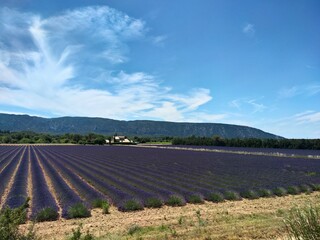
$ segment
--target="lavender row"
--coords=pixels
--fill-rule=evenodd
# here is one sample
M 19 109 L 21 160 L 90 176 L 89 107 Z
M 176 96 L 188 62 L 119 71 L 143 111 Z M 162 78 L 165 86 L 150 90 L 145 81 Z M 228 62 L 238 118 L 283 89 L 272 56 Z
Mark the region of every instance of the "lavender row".
M 8 186 L 12 175 L 18 164 L 22 154 L 24 153 L 25 149 L 25 148 L 17 150 L 16 154 L 13 156 L 9 164 L 1 171 L 0 176 L 0 196 L 3 196 L 5 190 Z M 1 197 L 0 199 L 1 201 Z
M 76 175 L 74 171 L 69 168 L 65 166 L 63 159 L 59 155 L 53 154 L 44 153 L 44 150 L 43 152 L 42 151 L 44 157 L 50 161 L 51 164 L 63 174 L 64 179 L 67 179 L 69 183 L 71 183 L 74 188 L 78 191 L 81 196 L 85 201 L 87 203 L 88 207 L 91 207 L 92 202 L 97 199 L 104 199 L 105 197 L 104 195 L 92 187 L 85 181 L 84 181 L 77 175 Z
M 30 154 L 31 165 L 32 183 L 32 204 L 31 213 L 32 211 L 31 217 L 33 218 L 42 210 L 49 207 L 57 211 L 58 209 L 56 202 L 53 196 L 50 192 L 47 184 L 45 178 L 44 174 L 41 168 L 37 159 L 33 148 L 32 147 Z
M 141 188 L 150 190 L 150 187 L 154 184 L 168 192 L 175 192 L 188 194 L 196 189 L 200 192 L 205 184 L 211 182 L 213 186 L 202 193 L 232 189 L 239 191 L 243 191 L 247 189 L 274 188 L 281 186 L 285 186 L 306 184 L 314 182 L 319 182 L 319 176 L 313 172 L 319 170 L 319 163 L 305 159 L 279 158 L 275 157 L 203 152 L 190 152 L 166 149 L 144 149 L 128 147 L 93 147 L 78 146 L 74 147 L 45 147 L 58 154 L 63 154 L 77 165 L 82 165 L 85 169 L 91 165 L 90 171 L 96 174 L 98 169 L 104 169 L 96 176 L 109 182 L 110 175 L 114 177 L 117 175 L 121 181 L 117 186 L 123 190 L 128 189 L 127 184 L 129 183 Z M 219 177 L 224 179 L 224 186 L 213 184 Z M 136 180 L 140 174 L 140 180 L 147 182 L 143 185 Z M 181 184 L 181 178 L 185 178 L 188 184 Z M 187 176 L 192 179 L 193 184 L 189 184 Z M 176 181 L 172 176 L 176 175 L 179 181 Z M 182 192 L 180 185 L 184 186 Z M 171 191 L 174 187 L 176 191 Z M 103 171 L 107 176 L 104 176 Z
M 64 180 L 58 173 L 50 164 L 46 157 L 41 154 L 41 152 L 36 149 L 36 153 L 34 154 L 38 155 L 41 162 L 45 171 L 48 175 L 51 180 L 56 193 L 57 193 L 57 197 L 62 209 L 62 217 L 68 218 L 68 211 L 70 207 L 77 203 L 81 203 L 82 201 L 80 197 L 70 188 Z
M 16 208 L 22 205 L 25 201 L 28 196 L 27 197 L 28 180 L 28 176 L 29 152 L 30 148 L 27 148 L 22 157 L 21 161 L 14 178 L 13 184 L 9 192 L 5 205 L 11 208 Z

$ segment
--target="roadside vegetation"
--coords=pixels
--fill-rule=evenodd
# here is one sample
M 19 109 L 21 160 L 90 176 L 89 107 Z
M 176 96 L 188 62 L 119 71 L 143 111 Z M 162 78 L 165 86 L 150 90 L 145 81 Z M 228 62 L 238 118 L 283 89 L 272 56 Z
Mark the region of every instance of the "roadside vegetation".
M 183 145 L 206 146 L 216 146 L 239 147 L 262 148 L 270 148 L 293 149 L 301 149 L 320 150 L 320 139 L 283 139 L 285 138 L 277 139 L 264 139 L 246 138 L 240 139 L 232 138 L 226 139 L 228 138 L 222 138 L 218 136 L 208 137 L 200 137 L 192 136 L 190 137 L 185 137 L 183 138 L 177 137 L 172 140 L 172 145 Z
M 195 208 L 189 208 L 189 212 L 181 211 L 182 215 L 164 215 L 163 219 L 159 216 L 155 216 L 158 220 L 151 225 L 141 225 L 137 223 L 127 226 L 126 230 L 115 232 L 109 232 L 102 236 L 96 238 L 94 229 L 84 228 L 81 222 L 74 222 L 75 226 L 65 234 L 65 240 L 91 240 L 114 239 L 219 239 L 249 239 L 253 238 L 262 239 L 273 239 L 277 238 L 295 240 L 313 240 L 320 239 L 320 209 L 319 205 L 311 204 L 308 207 L 300 206 L 290 209 L 274 209 L 275 212 L 246 212 L 238 214 L 233 213 L 228 209 L 208 215 L 207 208 L 202 208 L 201 205 Z M 19 225 L 24 223 L 27 210 L 29 206 L 27 200 L 23 205 L 15 209 L 4 208 L 0 213 L 0 240 L 38 240 L 42 239 L 35 229 L 35 224 L 42 224 L 34 222 L 28 225 L 25 231 L 21 231 Z M 95 207 L 102 208 L 107 202 L 104 200 L 97 200 Z M 300 196 L 296 196 L 293 198 L 307 199 L 309 195 Z M 316 200 L 320 195 L 311 196 L 310 200 Z M 213 193 L 215 198 L 221 194 Z M 37 229 L 40 230 L 38 225 Z
M 84 135 L 78 134 L 72 134 L 54 135 L 41 133 L 29 132 L 18 132 L 0 131 L 0 144 L 47 144 L 51 143 L 56 144 L 84 144 L 97 145 L 101 145 L 105 144 L 108 137 L 98 134 L 92 133 Z

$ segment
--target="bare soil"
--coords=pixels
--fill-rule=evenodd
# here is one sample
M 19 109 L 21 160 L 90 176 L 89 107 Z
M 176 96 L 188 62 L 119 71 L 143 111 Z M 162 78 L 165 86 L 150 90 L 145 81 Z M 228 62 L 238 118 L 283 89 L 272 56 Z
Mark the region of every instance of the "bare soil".
M 104 215 L 101 209 L 96 209 L 92 210 L 92 217 L 84 219 L 75 219 L 67 220 L 63 219 L 53 222 L 36 223 L 34 228 L 38 236 L 45 240 L 54 239 L 58 240 L 65 239 L 71 235 L 72 231 L 82 225 L 82 233 L 88 232 L 96 237 L 100 239 L 207 239 L 282 239 L 285 235 L 285 229 L 283 223 L 283 218 L 289 208 L 296 207 L 306 206 L 310 204 L 316 204 L 320 202 L 320 192 L 315 192 L 307 195 L 305 194 L 291 196 L 268 198 L 263 198 L 254 200 L 228 201 L 221 203 L 217 203 L 205 202 L 205 204 L 198 205 L 188 204 L 182 207 L 171 207 L 165 206 L 159 209 L 146 209 L 142 211 L 127 213 L 119 212 L 115 207 L 111 207 L 110 214 Z M 31 222 L 20 227 L 24 231 L 29 227 Z M 135 232 L 133 226 L 137 226 Z

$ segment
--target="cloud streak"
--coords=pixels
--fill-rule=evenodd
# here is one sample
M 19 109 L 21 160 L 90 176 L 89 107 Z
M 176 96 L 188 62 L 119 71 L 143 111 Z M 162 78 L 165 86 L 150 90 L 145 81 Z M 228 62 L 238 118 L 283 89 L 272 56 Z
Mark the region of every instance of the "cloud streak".
M 242 28 L 242 32 L 246 35 L 250 37 L 253 37 L 255 34 L 255 28 L 253 24 L 249 23 L 248 23 Z
M 148 38 L 146 25 L 144 21 L 132 18 L 123 13 L 105 6 L 96 6 L 72 10 L 45 19 L 35 14 L 18 12 L 7 8 L 0 9 L 0 106 L 10 106 L 37 112 L 48 112 L 53 116 L 71 115 L 76 116 L 95 116 L 119 119 L 140 119 L 144 118 L 177 121 L 186 121 L 190 120 L 205 121 L 217 119 L 223 119 L 224 115 L 209 115 L 198 110 L 212 99 L 209 89 L 198 88 L 192 89 L 186 94 L 177 93 L 168 86 L 163 86 L 157 77 L 144 72 L 134 72 L 130 73 L 115 67 L 129 60 L 128 53 L 130 42 Z M 165 37 L 156 37 L 154 44 L 160 44 L 164 41 Z
M 320 93 L 320 84 L 305 84 L 307 85 L 299 86 L 294 86 L 286 88 L 281 89 L 278 93 L 278 97 L 281 98 L 290 98 L 303 95 L 306 96 L 310 97 L 316 95 Z

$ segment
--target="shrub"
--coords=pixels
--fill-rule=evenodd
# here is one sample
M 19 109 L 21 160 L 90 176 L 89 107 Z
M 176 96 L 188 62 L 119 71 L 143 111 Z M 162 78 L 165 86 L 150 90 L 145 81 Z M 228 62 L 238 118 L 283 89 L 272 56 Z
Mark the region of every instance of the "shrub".
M 141 202 L 135 199 L 128 199 L 130 200 L 126 200 L 117 208 L 121 211 L 125 212 L 130 211 L 134 211 L 143 210 L 143 206 Z
M 202 195 L 200 194 L 194 194 L 190 195 L 187 199 L 188 203 L 196 204 L 200 204 L 204 203 L 204 199 Z
M 312 192 L 312 188 L 309 186 L 305 184 L 301 185 L 300 188 L 301 192 L 306 193 L 311 193 Z
M 109 210 L 110 206 L 108 202 L 106 201 L 102 203 L 102 206 L 103 214 L 109 214 L 110 213 Z
M 292 195 L 296 195 L 300 193 L 300 191 L 299 187 L 295 186 L 291 186 L 287 188 L 287 193 Z
M 82 231 L 81 233 L 82 225 L 80 225 L 77 229 L 77 230 L 72 229 L 72 236 L 68 239 L 71 240 L 94 240 L 93 234 L 92 236 L 88 231 L 86 234 L 87 235 L 82 236 Z
M 92 207 L 95 208 L 102 208 L 104 203 L 108 203 L 108 201 L 103 199 L 95 199 L 92 203 Z
M 145 204 L 145 206 L 148 208 L 161 208 L 163 206 L 163 202 L 160 198 L 154 197 L 153 197 L 146 199 Z
M 33 240 L 37 239 L 33 230 L 33 226 L 29 230 L 27 234 L 25 235 L 21 234 L 19 230 L 19 224 L 24 223 L 26 220 L 26 212 L 29 205 L 28 206 L 29 199 L 27 199 L 23 205 L 17 208 L 13 209 L 11 209 L 7 207 L 0 210 L 0 239 L 3 240 Z
M 143 229 L 141 227 L 137 225 L 132 225 L 134 226 L 129 227 L 128 232 L 129 235 L 132 235 L 136 233 L 141 231 Z
M 279 187 L 275 189 L 273 190 L 275 191 L 273 191 L 276 196 L 283 196 L 287 195 L 287 193 L 286 189 L 282 188 L 284 187 Z
M 313 191 L 320 191 L 320 184 L 310 184 L 310 188 L 311 187 Z
M 85 205 L 81 203 L 78 203 L 72 206 L 68 209 L 68 217 L 71 218 L 81 218 L 90 217 L 91 215 L 90 211 L 89 211 Z
M 184 206 L 186 204 L 185 200 L 182 196 L 176 195 L 173 195 L 169 196 L 169 197 L 166 202 L 167 205 L 172 206 Z
M 300 209 L 295 208 L 290 210 L 288 217 L 286 217 L 285 222 L 286 228 L 288 232 L 290 239 L 302 240 L 307 239 L 313 240 L 320 239 L 320 212 L 319 207 L 311 206 L 306 208 Z
M 237 200 L 241 200 L 241 197 L 237 192 L 233 191 L 226 191 L 224 195 L 226 200 L 234 200 L 232 201 Z
M 208 195 L 206 199 L 209 201 L 214 202 L 218 203 L 216 202 L 222 202 L 224 201 L 224 197 L 222 193 L 218 192 L 213 192 L 209 194 Z
M 258 191 L 258 195 L 261 197 L 271 197 L 273 194 L 271 190 L 267 189 L 259 189 Z
M 258 199 L 259 197 L 258 193 L 256 191 L 250 190 L 246 190 L 248 191 L 245 191 L 241 193 L 241 197 L 249 199 Z
M 54 209 L 50 207 L 48 207 L 41 210 L 37 213 L 35 218 L 36 222 L 53 221 L 57 220 L 59 216 L 58 212 Z

